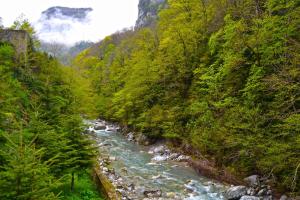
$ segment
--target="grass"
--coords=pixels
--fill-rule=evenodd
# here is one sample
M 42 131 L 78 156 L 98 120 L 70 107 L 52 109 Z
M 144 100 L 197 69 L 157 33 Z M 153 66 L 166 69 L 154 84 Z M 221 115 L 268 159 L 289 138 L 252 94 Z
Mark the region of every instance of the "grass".
M 81 172 L 78 176 L 75 176 L 75 184 L 74 191 L 71 191 L 70 186 L 70 182 L 66 182 L 60 189 L 62 192 L 60 196 L 63 197 L 60 199 L 69 200 L 104 200 L 104 199 L 98 191 L 96 185 L 92 180 L 90 173 L 86 171 Z M 68 179 L 71 180 L 71 177 Z

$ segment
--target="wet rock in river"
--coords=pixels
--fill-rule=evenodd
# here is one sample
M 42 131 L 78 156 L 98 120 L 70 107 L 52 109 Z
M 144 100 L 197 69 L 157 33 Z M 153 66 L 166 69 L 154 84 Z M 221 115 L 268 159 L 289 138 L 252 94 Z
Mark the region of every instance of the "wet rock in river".
M 112 161 L 116 161 L 116 157 L 112 157 L 114 156 L 108 158 L 110 159 L 108 160 Z
M 246 195 L 247 191 L 247 188 L 244 186 L 233 186 L 226 190 L 224 195 L 227 199 L 231 200 L 235 200 L 240 198 L 245 195 Z
M 160 197 L 162 196 L 162 191 L 160 190 L 147 190 L 143 192 L 144 196 L 149 198 Z
M 133 183 L 127 186 L 127 188 L 128 190 L 132 192 L 133 191 L 135 190 L 135 185 Z
M 129 141 L 134 141 L 134 135 L 131 131 L 129 134 L 128 132 L 127 139 Z
M 94 129 L 97 130 L 106 130 L 106 126 L 103 124 L 95 124 Z
M 110 132 L 116 132 L 120 130 L 120 127 L 119 127 L 115 125 L 108 125 L 105 130 L 105 131 Z
M 154 156 L 151 160 L 152 161 L 161 162 L 159 161 L 164 161 L 168 160 L 168 156 L 166 155 L 158 155 Z
M 128 171 L 126 167 L 122 167 L 124 168 L 121 168 L 121 172 L 125 174 L 128 174 Z
M 98 146 L 100 147 L 111 146 L 113 145 L 109 143 L 100 143 Z
M 172 198 L 173 200 L 176 196 L 177 195 L 173 192 L 168 192 L 166 195 L 167 198 Z
M 161 154 L 165 153 L 166 147 L 162 145 L 157 147 L 152 148 L 153 153 L 157 154 Z
M 181 155 L 178 153 L 171 153 L 169 157 L 170 160 L 175 160 Z
M 186 191 L 191 192 L 193 192 L 197 189 L 195 187 L 196 181 L 193 180 L 189 180 L 184 186 L 186 190 Z
M 175 159 L 176 161 L 181 162 L 186 162 L 190 160 L 190 157 L 189 156 L 181 155 L 179 157 Z
M 259 197 L 251 196 L 243 196 L 239 199 L 242 200 L 260 200 L 260 198 Z

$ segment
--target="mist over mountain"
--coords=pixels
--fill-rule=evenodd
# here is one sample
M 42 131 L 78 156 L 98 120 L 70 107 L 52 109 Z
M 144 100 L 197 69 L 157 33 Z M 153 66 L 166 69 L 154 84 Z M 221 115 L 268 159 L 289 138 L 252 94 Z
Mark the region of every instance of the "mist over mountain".
M 74 8 L 55 6 L 57 7 L 52 7 L 42 12 L 42 14 L 45 18 L 49 20 L 55 18 L 62 19 L 66 19 L 64 18 L 69 17 L 75 20 L 81 21 L 82 20 L 86 20 L 87 16 L 89 12 L 93 11 L 93 9 L 91 8 Z
M 65 44 L 56 42 L 48 42 L 42 41 L 41 44 L 40 50 L 47 53 L 52 56 L 55 57 L 60 60 L 63 64 L 68 65 L 72 62 L 70 61 L 81 52 L 86 49 L 92 46 L 95 43 L 88 41 L 82 41 L 76 42 L 73 46 L 69 46 Z
M 92 8 L 78 8 L 60 7 L 51 7 L 41 13 L 41 16 L 36 25 L 35 25 L 38 32 L 39 37 L 43 40 L 47 42 L 54 42 L 63 43 L 69 45 L 73 45 L 75 41 L 74 42 L 73 36 L 77 33 L 81 31 L 87 30 L 91 19 L 89 15 L 93 10 Z M 86 38 L 82 38 L 83 40 Z
M 93 48 L 98 49 L 99 44 L 102 42 L 94 43 L 85 40 L 83 37 L 81 41 L 74 42 L 69 42 L 71 38 L 79 33 L 83 33 L 90 29 L 91 23 L 92 18 L 93 8 L 73 8 L 67 7 L 55 6 L 49 8 L 41 13 L 41 16 L 38 22 L 37 27 L 39 35 L 42 40 L 41 50 L 48 53 L 53 56 L 58 58 L 61 62 L 65 64 L 69 64 L 71 59 L 72 58 L 85 49 L 93 46 Z M 157 20 L 159 11 L 165 7 L 166 0 L 139 0 L 138 11 L 138 15 L 135 26 L 135 29 L 151 26 Z M 114 34 L 116 37 L 120 35 L 118 31 Z M 100 36 L 98 40 L 101 40 Z

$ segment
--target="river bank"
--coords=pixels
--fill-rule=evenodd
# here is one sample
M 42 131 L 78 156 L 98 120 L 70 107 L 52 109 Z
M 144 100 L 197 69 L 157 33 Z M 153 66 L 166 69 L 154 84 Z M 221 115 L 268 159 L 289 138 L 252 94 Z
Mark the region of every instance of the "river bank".
M 255 200 L 261 199 L 265 200 L 278 199 L 285 199 L 285 196 L 279 197 L 273 193 L 272 189 L 267 183 L 268 180 L 262 177 L 255 175 L 248 177 L 243 180 L 239 180 L 228 172 L 218 170 L 211 162 L 206 159 L 199 160 L 194 158 L 191 156 L 181 152 L 186 152 L 176 148 L 169 148 L 168 143 L 164 142 L 155 143 L 142 135 L 131 132 L 114 124 L 108 123 L 101 120 L 90 122 L 90 127 L 86 132 L 90 134 L 96 135 L 109 133 L 107 137 L 109 138 L 110 133 L 120 135 L 130 143 L 137 145 L 145 145 L 143 151 L 150 156 L 150 163 L 145 163 L 152 166 L 159 165 L 162 163 L 173 162 L 173 166 L 187 167 L 191 167 L 197 171 L 198 175 L 196 173 L 192 176 L 208 177 L 218 181 L 211 181 L 206 185 L 208 192 L 213 187 L 218 186 L 219 191 L 207 199 L 251 199 Z M 155 199 L 204 199 L 208 197 L 199 196 L 196 184 L 193 179 L 187 180 L 182 184 L 187 194 L 182 195 L 170 192 L 165 194 L 159 189 L 155 189 L 139 191 L 143 195 L 138 197 L 130 196 L 135 192 L 135 185 L 130 184 L 128 185 L 125 178 L 119 175 L 128 173 L 128 169 L 117 166 L 117 167 L 121 173 L 116 173 L 115 165 L 111 163 L 116 161 L 116 156 L 107 155 L 99 159 L 101 172 L 116 186 L 116 191 L 121 194 L 122 199 L 148 199 L 146 198 Z M 106 141 L 99 140 L 98 143 L 100 148 L 107 147 L 111 147 L 112 145 Z M 163 174 L 158 174 L 148 178 L 156 180 L 163 178 Z M 229 184 L 235 184 L 230 186 Z

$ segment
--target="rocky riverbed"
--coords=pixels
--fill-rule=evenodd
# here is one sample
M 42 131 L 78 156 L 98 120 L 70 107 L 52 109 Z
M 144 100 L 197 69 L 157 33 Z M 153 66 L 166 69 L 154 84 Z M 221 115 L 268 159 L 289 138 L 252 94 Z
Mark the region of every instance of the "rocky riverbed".
M 236 186 L 223 184 L 198 175 L 188 164 L 192 157 L 170 150 L 165 144 L 156 144 L 148 146 L 139 145 L 137 142 L 151 144 L 144 138 L 136 138 L 135 134 L 131 132 L 125 134 L 121 134 L 121 129 L 118 125 L 105 122 L 101 120 L 85 121 L 89 126 L 85 133 L 92 135 L 97 142 L 101 155 L 98 160 L 100 171 L 112 184 L 119 195 L 121 199 L 146 200 L 215 200 L 227 199 L 256 200 L 270 200 L 274 199 L 272 189 L 268 184 L 268 180 L 256 175 L 251 176 L 244 179 L 245 185 Z M 286 200 L 289 198 L 283 195 L 279 200 Z

